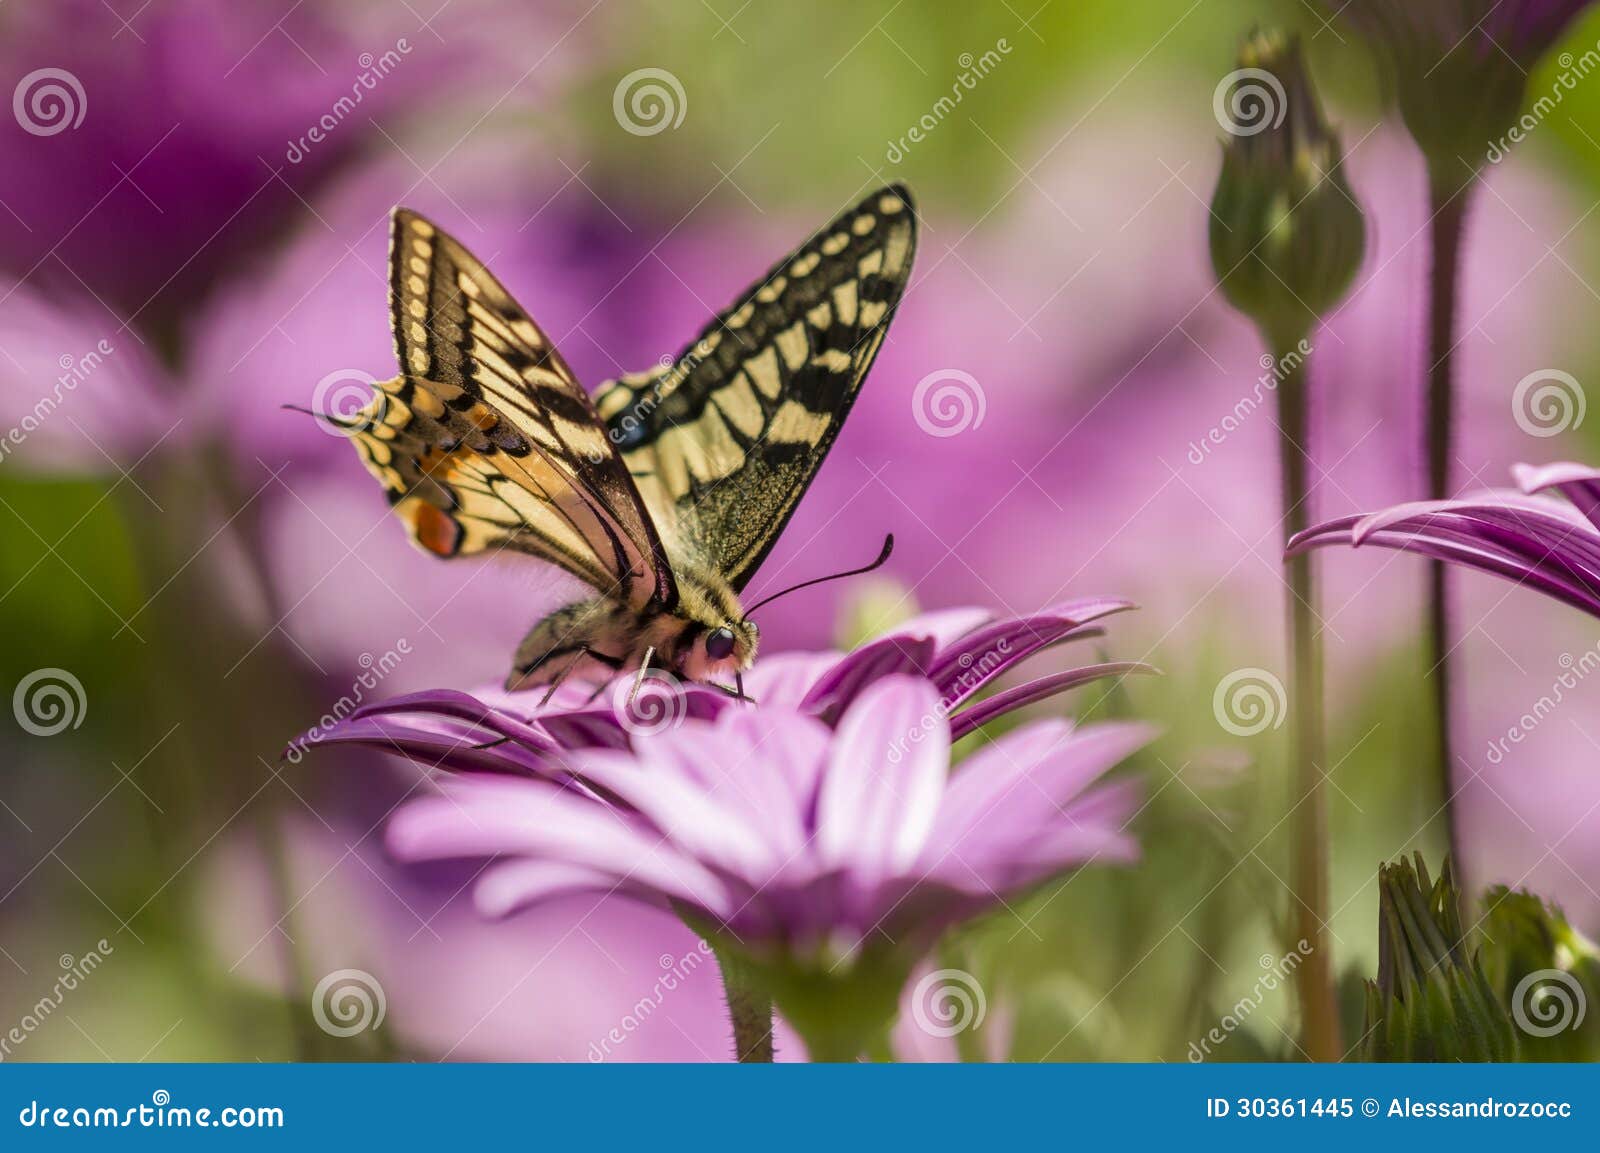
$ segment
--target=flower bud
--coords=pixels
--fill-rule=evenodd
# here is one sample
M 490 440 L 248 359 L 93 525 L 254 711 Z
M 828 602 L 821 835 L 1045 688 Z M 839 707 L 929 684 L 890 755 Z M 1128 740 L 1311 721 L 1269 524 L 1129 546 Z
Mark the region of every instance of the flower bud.
M 1485 939 L 1484 964 L 1492 988 L 1509 1008 L 1519 1033 L 1519 1047 L 1525 1060 L 1600 1061 L 1600 948 L 1569 924 L 1561 910 L 1526 892 L 1495 886 L 1487 891 L 1482 926 Z
M 1215 112 L 1226 133 L 1222 166 L 1211 208 L 1210 243 L 1213 265 L 1226 299 L 1258 325 L 1270 347 L 1282 350 L 1296 345 L 1343 297 L 1360 266 L 1365 246 L 1365 220 L 1342 171 L 1342 145 L 1323 117 L 1297 42 L 1280 34 L 1256 32 L 1242 45 L 1238 68 L 1216 89 Z
M 1459 896 L 1447 857 L 1440 880 L 1431 884 L 1420 853 L 1413 864 L 1404 860 L 1380 868 L 1379 972 L 1376 982 L 1367 982 L 1364 1059 L 1371 1061 L 1500 1061 L 1516 1059 L 1517 1045 L 1512 1020 L 1493 992 L 1479 957 L 1468 952 L 1462 927 Z
M 874 576 L 859 584 L 846 594 L 836 620 L 835 633 L 836 644 L 840 649 L 849 650 L 866 643 L 905 623 L 917 615 L 918 605 L 913 590 L 891 577 Z
M 1590 0 L 1323 0 L 1323 6 L 1341 15 L 1373 45 L 1408 130 L 1426 156 L 1436 190 L 1448 193 L 1470 181 L 1517 119 L 1525 94 L 1527 74 Z

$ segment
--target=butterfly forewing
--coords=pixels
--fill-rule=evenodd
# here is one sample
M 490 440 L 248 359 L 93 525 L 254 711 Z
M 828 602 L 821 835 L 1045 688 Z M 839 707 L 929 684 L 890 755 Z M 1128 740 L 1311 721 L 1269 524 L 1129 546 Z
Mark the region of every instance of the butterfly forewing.
M 908 281 L 917 225 L 907 190 L 894 185 L 874 193 L 781 261 L 722 313 L 666 369 L 622 378 L 603 389 L 596 404 L 648 507 L 671 546 L 720 573 L 736 589 L 742 588 L 764 558 L 820 466 L 859 390 Z
M 600 595 L 545 617 L 520 646 L 509 684 L 553 683 L 579 666 L 608 670 L 637 667 L 659 650 L 673 668 L 700 652 L 699 676 L 724 656 L 692 648 L 708 631 L 741 626 L 748 635 L 739 661 L 753 660 L 756 642 L 736 600 L 808 487 L 852 404 L 907 284 L 915 241 L 915 212 L 904 188 L 877 191 L 783 260 L 708 326 L 668 368 L 615 381 L 592 403 L 546 336 L 486 268 L 455 240 L 413 212 L 396 209 L 391 236 L 391 308 L 401 376 L 379 384 L 370 405 L 343 423 L 417 545 L 443 557 L 515 548 L 553 562 L 593 586 Z
M 392 322 L 403 375 L 386 383 L 357 423 L 355 440 L 370 470 L 380 479 L 417 544 L 438 555 L 453 556 L 505 547 L 533 553 L 560 565 L 606 594 L 638 608 L 672 606 L 678 595 L 665 550 L 625 466 L 605 434 L 592 403 L 543 332 L 481 263 L 453 238 L 413 212 L 397 208 L 393 220 L 390 261 Z

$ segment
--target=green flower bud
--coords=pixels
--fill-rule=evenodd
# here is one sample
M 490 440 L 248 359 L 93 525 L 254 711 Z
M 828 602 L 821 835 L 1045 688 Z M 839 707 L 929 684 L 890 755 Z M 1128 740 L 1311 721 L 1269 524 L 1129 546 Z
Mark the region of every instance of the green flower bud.
M 1379 972 L 1376 982 L 1367 982 L 1363 1058 L 1370 1061 L 1515 1061 L 1518 1047 L 1513 1022 L 1488 981 L 1480 957 L 1468 953 L 1461 922 L 1460 898 L 1447 857 L 1440 880 L 1431 884 L 1420 852 L 1413 865 L 1404 860 L 1380 868 Z
M 891 577 L 874 576 L 859 584 L 847 594 L 835 625 L 836 645 L 843 650 L 853 649 L 908 621 L 919 613 L 918 604 L 912 591 L 907 586 Z
M 1342 145 L 1324 119 L 1303 61 L 1298 41 L 1276 33 L 1255 32 L 1242 46 L 1238 67 L 1217 88 L 1213 107 L 1226 133 L 1222 166 L 1211 208 L 1210 247 L 1214 269 L 1226 299 L 1257 324 L 1270 348 L 1278 351 L 1294 347 L 1343 298 L 1361 264 L 1365 247 L 1365 218 L 1344 176 Z
M 1491 985 L 1510 1010 L 1519 1032 L 1519 1047 L 1525 1060 L 1600 1061 L 1600 948 L 1572 927 L 1559 909 L 1529 893 L 1496 886 L 1486 892 L 1483 922 L 1485 967 Z

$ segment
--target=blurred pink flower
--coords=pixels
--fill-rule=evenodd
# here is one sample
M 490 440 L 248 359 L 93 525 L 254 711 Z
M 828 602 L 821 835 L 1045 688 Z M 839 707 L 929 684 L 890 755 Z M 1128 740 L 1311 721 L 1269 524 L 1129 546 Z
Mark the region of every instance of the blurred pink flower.
M 135 463 L 161 443 L 175 448 L 189 438 L 184 419 L 174 404 L 169 379 L 137 332 L 122 328 L 97 305 L 79 298 L 51 299 L 26 284 L 0 284 L 0 463 L 14 459 L 30 471 L 111 474 Z

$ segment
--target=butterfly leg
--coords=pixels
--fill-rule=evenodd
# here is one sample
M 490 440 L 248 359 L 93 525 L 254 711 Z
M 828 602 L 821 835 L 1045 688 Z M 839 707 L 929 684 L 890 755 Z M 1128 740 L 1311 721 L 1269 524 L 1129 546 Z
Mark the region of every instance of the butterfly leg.
M 722 692 L 735 699 L 753 705 L 757 704 L 756 700 L 744 693 L 742 685 L 742 678 L 741 674 L 736 674 L 737 687 L 732 687 L 712 681 L 699 682 L 709 688 Z
M 647 648 L 632 689 L 628 697 L 627 706 L 631 708 L 643 684 L 651 660 L 655 652 L 655 647 L 652 645 Z
M 562 683 L 588 652 L 587 646 L 580 646 L 577 655 L 557 674 L 540 700 L 538 705 L 541 709 L 548 703 Z

